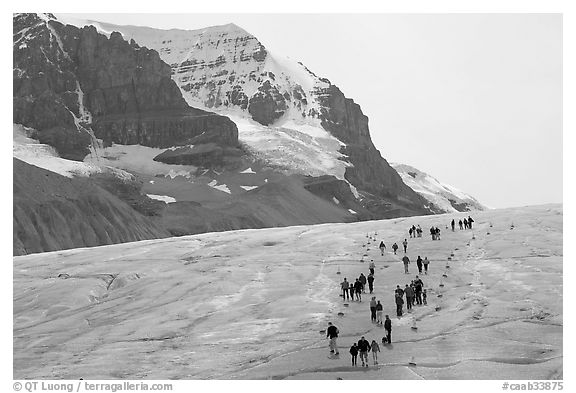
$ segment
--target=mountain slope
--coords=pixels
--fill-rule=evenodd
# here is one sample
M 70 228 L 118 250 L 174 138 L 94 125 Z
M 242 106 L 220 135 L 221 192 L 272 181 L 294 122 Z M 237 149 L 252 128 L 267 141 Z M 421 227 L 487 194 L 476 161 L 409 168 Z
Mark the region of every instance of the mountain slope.
M 328 80 L 318 76 L 301 64 L 271 53 L 255 37 L 233 24 L 191 31 L 174 29 L 162 30 L 143 27 L 113 25 L 100 22 L 86 21 L 80 23 L 93 24 L 103 32 L 118 31 L 127 39 L 133 39 L 140 44 L 157 50 L 161 58 L 171 66 L 173 79 L 180 88 L 186 101 L 191 105 L 211 110 L 229 117 L 239 126 L 239 141 L 260 158 L 289 172 L 315 176 L 332 175 L 351 184 L 357 190 L 363 204 L 378 217 L 391 217 L 397 214 L 391 206 L 402 205 L 405 214 L 426 214 L 432 211 L 426 207 L 429 203 L 404 184 L 399 176 L 382 157 L 371 141 L 368 125 L 368 118 L 357 105 Z M 303 165 L 301 157 L 311 158 L 318 156 L 318 150 L 323 156 L 319 174 L 319 164 Z
M 435 178 L 411 166 L 404 164 L 391 163 L 392 167 L 398 172 L 406 184 L 436 206 L 446 212 L 462 212 L 469 211 L 486 210 L 487 208 L 471 196 L 459 190 L 454 187 L 440 182 Z
M 79 178 L 69 178 L 29 164 L 17 159 L 13 159 L 13 254 L 17 255 L 73 248 L 95 246 L 149 239 L 167 237 L 169 233 L 156 225 L 149 219 L 138 213 L 125 203 L 87 179 Z

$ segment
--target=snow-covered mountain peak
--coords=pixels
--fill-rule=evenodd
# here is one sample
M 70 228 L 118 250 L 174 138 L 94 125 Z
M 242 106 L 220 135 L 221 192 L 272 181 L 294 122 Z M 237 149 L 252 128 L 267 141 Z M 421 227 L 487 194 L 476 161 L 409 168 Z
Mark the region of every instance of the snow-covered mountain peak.
M 484 210 L 488 209 L 473 197 L 450 185 L 441 182 L 432 176 L 409 165 L 396 163 L 389 163 L 399 174 L 404 182 L 415 191 L 431 202 L 436 206 L 447 212 L 467 211 L 478 210 Z
M 306 120 L 310 124 L 319 124 L 318 118 L 323 106 L 320 102 L 325 90 L 331 86 L 327 79 L 319 78 L 302 64 L 291 59 L 271 53 L 257 38 L 240 27 L 232 23 L 195 30 L 185 30 L 177 29 L 165 30 L 134 26 L 120 26 L 99 22 L 73 20 L 59 15 L 59 18 L 68 23 L 80 25 L 93 24 L 101 31 L 108 34 L 113 31 L 118 31 L 127 39 L 134 39 L 138 44 L 158 51 L 162 59 L 172 67 L 173 77 L 189 105 L 225 114 L 232 113 L 242 117 L 249 117 L 264 125 L 290 120 Z

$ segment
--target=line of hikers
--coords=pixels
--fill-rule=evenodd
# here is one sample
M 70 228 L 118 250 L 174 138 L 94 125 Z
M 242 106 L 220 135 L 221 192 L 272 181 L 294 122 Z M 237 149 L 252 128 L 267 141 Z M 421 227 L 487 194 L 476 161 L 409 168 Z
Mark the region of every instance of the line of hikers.
M 474 221 L 469 215 L 468 218 L 464 218 L 464 220 L 460 219 L 458 223 L 459 224 L 459 228 L 460 230 L 467 229 L 472 229 L 472 224 Z M 455 221 L 456 220 L 452 219 L 451 224 L 452 231 L 456 230 L 455 229 Z
M 423 270 L 422 268 L 424 267 L 424 274 L 426 274 L 427 276 L 428 271 L 428 267 L 430 262 L 426 256 L 423 261 L 420 255 L 418 255 L 418 257 L 416 261 L 419 273 L 420 274 L 422 274 Z M 408 266 L 411 262 L 408 256 L 406 254 L 402 259 L 404 266 L 405 274 L 409 274 L 409 271 Z
M 404 251 L 404 253 L 406 253 L 408 244 L 406 237 L 402 243 Z M 396 242 L 392 245 L 392 249 L 395 255 L 399 247 L 398 246 Z M 382 247 L 381 247 L 382 255 L 383 255 Z M 381 242 L 381 246 L 384 244 L 383 243 L 383 242 Z M 385 244 L 383 248 L 385 249 Z
M 417 275 L 415 279 L 411 281 L 410 285 L 406 284 L 404 290 L 398 285 L 394 292 L 395 292 L 395 299 L 397 315 L 400 318 L 403 314 L 403 306 L 406 302 L 407 310 L 411 310 L 415 304 L 420 305 L 427 305 L 427 295 L 426 290 L 422 281 Z M 404 295 L 407 298 L 405 303 L 403 299 Z
M 357 366 L 357 357 L 360 356 L 362 367 L 369 367 L 368 352 L 372 352 L 373 361 L 374 365 L 378 364 L 378 352 L 381 351 L 378 342 L 373 339 L 371 343 L 362 336 L 360 340 L 352 345 L 349 351 L 352 358 L 352 366 Z M 330 322 L 328 322 L 327 334 L 326 337 L 329 338 L 330 354 L 339 355 L 339 350 L 337 342 L 339 331 L 337 327 Z M 388 315 L 385 315 L 386 319 L 384 323 L 386 334 L 381 341 L 383 345 L 391 344 L 391 336 L 392 326 L 391 321 Z
M 416 226 L 412 225 L 412 227 L 410 227 L 408 233 L 409 231 L 410 238 L 422 237 L 422 232 L 423 232 L 419 224 L 416 228 Z
M 368 284 L 370 294 L 372 294 L 374 289 L 374 276 L 373 269 L 371 269 L 371 273 L 366 277 L 362 272 L 358 278 L 356 278 L 354 283 L 350 283 L 345 277 L 344 280 L 341 284 L 342 294 L 343 300 L 353 300 L 362 301 L 362 293 L 366 293 L 366 284 Z
M 410 284 L 406 284 L 403 290 L 398 284 L 394 292 L 397 315 L 400 319 L 403 314 L 403 305 L 406 304 L 407 310 L 411 310 L 414 305 L 427 305 L 427 293 L 422 280 L 417 275 Z M 370 294 L 373 294 L 375 265 L 372 259 L 369 265 L 370 272 L 367 278 L 362 272 L 353 284 L 345 278 L 341 285 L 343 300 L 356 300 L 361 302 L 361 295 L 366 292 L 365 288 L 368 283 Z M 350 349 L 352 357 L 352 365 L 357 367 L 357 357 L 359 353 L 362 365 L 368 367 L 368 352 L 372 350 L 374 365 L 378 363 L 377 357 L 380 350 L 378 343 L 374 339 L 370 344 L 363 335 L 358 343 L 354 343 Z M 386 336 L 382 337 L 382 344 L 391 344 L 391 321 L 388 314 L 382 321 L 383 305 L 373 296 L 370 302 L 371 321 L 379 325 L 383 325 L 386 331 Z M 339 355 L 337 341 L 339 330 L 330 321 L 326 336 L 331 340 L 329 345 L 331 354 Z M 423 260 L 419 254 L 416 263 L 420 274 L 427 274 L 430 261 L 426 256 Z M 409 231 L 410 237 L 421 237 L 422 230 L 418 224 L 418 227 L 412 226 Z M 433 240 L 440 240 L 440 228 L 432 226 L 430 230 Z M 408 267 L 411 259 L 405 254 L 402 260 L 405 268 L 405 274 L 409 274 Z M 386 250 L 386 246 L 382 240 L 379 245 L 382 256 Z M 473 220 L 465 218 L 466 226 L 471 228 Z M 402 243 L 405 253 L 407 252 L 407 238 Z M 397 242 L 392 247 L 395 255 L 398 248 Z M 454 231 L 455 222 L 453 219 L 451 224 Z

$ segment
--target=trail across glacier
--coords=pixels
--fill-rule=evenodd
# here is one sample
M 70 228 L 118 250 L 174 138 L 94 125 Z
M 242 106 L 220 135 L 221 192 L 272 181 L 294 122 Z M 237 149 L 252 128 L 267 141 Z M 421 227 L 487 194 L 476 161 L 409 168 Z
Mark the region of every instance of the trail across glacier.
M 416 217 L 349 224 L 334 224 L 226 232 L 48 253 L 14 258 L 14 378 L 93 379 L 119 378 L 170 379 L 442 379 L 531 379 L 563 378 L 562 338 L 562 206 L 545 206 L 491 211 L 475 214 L 475 230 L 450 232 L 445 226 L 455 215 Z M 363 369 L 351 367 L 347 349 L 362 335 L 380 342 L 384 330 L 370 322 L 369 294 L 363 295 L 363 302 L 345 302 L 340 298 L 339 283 L 346 276 L 350 282 L 362 272 L 367 275 L 370 258 L 376 262 L 375 297 L 381 301 L 393 322 L 392 345 L 382 346 L 378 365 Z M 431 259 L 429 274 L 422 277 L 428 292 L 428 306 L 418 306 L 398 320 L 395 316 L 393 291 L 397 284 L 403 286 L 417 275 L 415 260 L 418 255 Z M 442 241 L 431 241 L 428 237 L 409 239 L 410 275 L 404 275 L 400 252 L 381 255 L 376 244 L 383 239 L 388 248 L 407 237 L 407 230 L 411 224 L 442 227 Z M 330 320 L 340 329 L 340 359 L 327 359 L 328 344 L 323 331 Z M 365 235 L 378 233 L 376 243 Z

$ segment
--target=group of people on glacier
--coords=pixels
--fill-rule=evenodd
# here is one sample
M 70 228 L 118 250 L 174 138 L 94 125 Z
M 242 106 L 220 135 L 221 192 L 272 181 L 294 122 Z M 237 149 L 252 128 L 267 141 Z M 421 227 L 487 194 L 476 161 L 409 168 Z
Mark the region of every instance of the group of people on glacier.
M 415 305 L 422 306 L 427 306 L 427 293 L 421 278 L 417 274 L 414 279 L 402 289 L 398 284 L 394 292 L 397 317 L 401 319 L 405 303 L 407 310 L 411 310 Z M 374 290 L 375 263 L 372 259 L 368 267 L 370 271 L 367 277 L 362 272 L 353 284 L 345 278 L 341 285 L 343 300 L 362 301 L 362 293 L 366 294 L 366 284 L 368 284 L 370 295 Z M 362 367 L 368 367 L 368 352 L 372 352 L 373 361 L 374 365 L 378 364 L 378 354 L 381 350 L 377 340 L 367 341 L 363 335 L 358 342 L 353 344 L 349 351 L 352 357 L 352 366 L 357 366 L 357 358 L 359 354 Z M 392 322 L 389 315 L 385 315 L 385 319 L 382 318 L 384 308 L 381 301 L 372 296 L 369 304 L 370 308 L 371 321 L 379 326 L 383 326 L 386 333 L 381 340 L 382 345 L 391 344 Z M 335 355 L 339 355 L 337 340 L 339 332 L 338 328 L 329 322 L 326 336 L 330 339 L 330 352 Z M 419 274 L 428 274 L 430 260 L 425 256 L 423 260 L 419 254 L 416 261 Z M 471 229 L 474 221 L 470 216 L 458 222 L 460 229 Z M 412 225 L 409 229 L 410 238 L 421 237 L 422 231 L 421 227 Z M 433 226 L 430 230 L 433 240 L 440 240 L 440 229 Z M 405 255 L 401 258 L 405 269 L 405 274 L 409 274 L 408 266 L 411 260 Z M 386 244 L 381 240 L 379 247 L 382 257 L 386 249 Z M 401 242 L 405 254 L 407 253 L 408 242 L 406 238 Z M 392 248 L 395 255 L 399 247 L 397 243 L 393 243 Z M 453 218 L 450 224 L 454 232 L 456 223 Z

